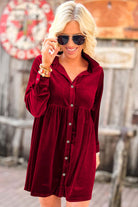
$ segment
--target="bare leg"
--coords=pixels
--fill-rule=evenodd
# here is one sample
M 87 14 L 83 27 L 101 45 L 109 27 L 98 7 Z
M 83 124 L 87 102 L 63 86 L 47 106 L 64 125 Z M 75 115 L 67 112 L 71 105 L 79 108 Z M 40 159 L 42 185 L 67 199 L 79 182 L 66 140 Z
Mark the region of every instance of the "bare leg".
M 54 195 L 50 195 L 52 196 L 43 197 L 39 197 L 40 205 L 42 207 L 61 207 L 61 198 Z
M 66 201 L 66 207 L 89 207 L 89 204 L 91 200 L 87 200 L 87 201 L 73 202 Z

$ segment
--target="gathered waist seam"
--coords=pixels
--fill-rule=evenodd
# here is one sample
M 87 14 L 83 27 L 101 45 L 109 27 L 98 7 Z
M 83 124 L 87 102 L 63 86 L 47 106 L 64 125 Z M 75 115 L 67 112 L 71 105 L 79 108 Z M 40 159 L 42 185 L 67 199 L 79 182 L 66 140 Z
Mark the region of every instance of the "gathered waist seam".
M 61 108 L 65 108 L 69 109 L 70 107 L 70 105 L 66 106 L 65 105 L 61 105 L 53 103 L 49 103 L 48 106 L 48 107 L 52 106 L 56 106 Z M 86 108 L 82 106 L 77 107 L 79 106 L 74 106 L 75 109 L 83 109 L 89 111 L 91 110 L 88 108 Z

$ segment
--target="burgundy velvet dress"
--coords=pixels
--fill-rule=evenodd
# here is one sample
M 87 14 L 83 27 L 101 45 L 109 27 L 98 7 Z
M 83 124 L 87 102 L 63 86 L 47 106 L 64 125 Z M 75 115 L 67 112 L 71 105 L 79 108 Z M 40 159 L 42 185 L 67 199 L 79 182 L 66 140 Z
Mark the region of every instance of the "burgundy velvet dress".
M 103 89 L 103 84 L 104 74 L 103 69 L 97 62 L 84 52 L 82 52 L 82 57 L 87 60 L 89 64 L 87 70 L 81 72 L 72 82 L 63 66 L 59 62 L 59 57 L 56 56 L 51 66 L 53 70 L 50 77 L 43 77 L 38 73 L 39 65 L 42 61 L 42 56 L 40 55 L 35 58 L 33 62 L 28 83 L 25 94 L 25 100 L 26 106 L 29 111 L 34 117 L 34 122 L 33 126 L 29 158 L 24 189 L 30 192 L 32 196 L 46 197 L 50 195 L 55 195 L 61 197 L 66 197 L 66 201 L 83 201 L 91 199 L 95 176 L 96 168 L 96 152 L 99 152 L 98 127 L 100 106 Z

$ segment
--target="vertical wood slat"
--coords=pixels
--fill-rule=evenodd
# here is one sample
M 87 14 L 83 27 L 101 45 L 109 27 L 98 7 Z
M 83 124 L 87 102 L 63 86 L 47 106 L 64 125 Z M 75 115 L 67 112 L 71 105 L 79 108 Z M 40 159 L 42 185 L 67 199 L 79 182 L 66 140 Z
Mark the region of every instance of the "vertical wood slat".
M 123 95 L 124 95 L 123 100 L 119 100 L 123 103 L 122 104 L 120 111 L 120 115 L 119 119 L 120 117 L 120 123 L 118 123 L 122 126 L 126 126 L 125 124 L 126 120 L 126 116 L 127 112 L 126 110 L 128 105 L 128 101 L 129 99 L 128 95 L 131 95 L 127 92 L 129 92 L 129 84 L 131 79 L 130 70 L 131 69 L 127 69 L 126 71 L 124 70 L 122 74 L 123 77 L 124 75 L 124 79 L 123 80 L 125 81 L 122 81 L 123 83 L 124 88 L 123 92 L 124 90 Z M 120 79 L 122 78 L 121 76 Z
M 9 105 L 8 101 L 9 91 L 8 91 L 10 83 L 9 70 L 10 60 L 10 56 L 4 51 L 2 47 L 0 47 L 0 54 L 1 58 L 0 65 L 0 71 L 1 75 L 0 82 L 0 114 L 6 115 L 7 117 L 8 113 L 8 103 Z
M 132 79 L 130 83 L 129 96 L 129 105 L 127 109 L 126 126 L 130 125 L 132 118 L 132 116 L 135 110 L 138 110 L 138 44 L 136 41 L 136 49 L 137 47 L 135 58 L 135 63 L 133 72 Z M 130 140 L 130 145 L 128 161 L 128 172 L 131 173 L 132 177 L 133 175 L 135 176 L 137 175 L 138 177 L 138 126 L 136 125 L 133 126 L 137 129 L 137 135 L 133 138 L 135 139 Z
M 12 81 L 11 81 L 9 90 L 9 94 L 13 94 L 9 96 L 9 108 L 10 116 L 18 118 L 24 116 L 24 106 L 25 108 L 24 101 L 24 95 L 23 80 L 23 75 L 20 71 L 24 69 L 25 71 L 27 63 L 26 65 L 27 60 L 24 60 L 24 61 L 13 58 L 11 58 L 10 71 L 10 77 Z M 14 95 L 14 99 L 13 97 Z
M 123 125 L 123 117 L 125 112 L 124 109 L 125 102 L 127 94 L 128 82 L 128 74 L 126 70 L 124 70 L 116 69 L 114 72 L 113 90 L 112 93 L 112 101 L 110 109 L 109 119 L 109 123 L 108 124 L 114 125 L 118 126 Z
M 134 78 L 135 74 L 135 70 L 128 70 L 128 76 L 129 78 L 128 82 L 128 86 L 126 100 L 125 99 L 126 103 L 126 106 L 124 108 L 125 113 L 124 116 L 124 125 L 126 126 L 130 126 L 132 122 L 132 110 L 134 106 L 134 101 L 135 97 L 134 86 L 135 88 L 134 82 L 135 76 Z
M 137 109 L 138 109 L 138 42 L 136 42 L 136 46 L 137 50 L 136 51 L 135 64 L 134 77 L 135 77 L 134 81 L 133 85 L 134 83 L 134 95 L 135 93 L 134 100 L 134 108 Z

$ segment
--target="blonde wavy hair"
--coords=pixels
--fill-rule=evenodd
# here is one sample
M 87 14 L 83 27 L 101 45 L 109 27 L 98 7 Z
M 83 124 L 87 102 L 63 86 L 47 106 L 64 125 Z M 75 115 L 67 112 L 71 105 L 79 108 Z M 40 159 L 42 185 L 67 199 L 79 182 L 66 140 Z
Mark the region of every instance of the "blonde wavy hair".
M 86 53 L 91 57 L 95 56 L 94 55 L 94 49 L 96 45 L 97 41 L 96 40 L 96 25 L 93 17 L 89 11 L 81 4 L 80 3 L 76 3 L 73 1 L 68 1 L 63 3 L 59 6 L 58 7 L 56 11 L 54 20 L 49 30 L 48 38 L 49 37 L 56 37 L 56 33 L 57 34 L 63 31 L 67 23 L 73 20 L 75 20 L 79 23 L 81 32 L 85 35 L 86 35 L 85 46 L 83 50 Z

